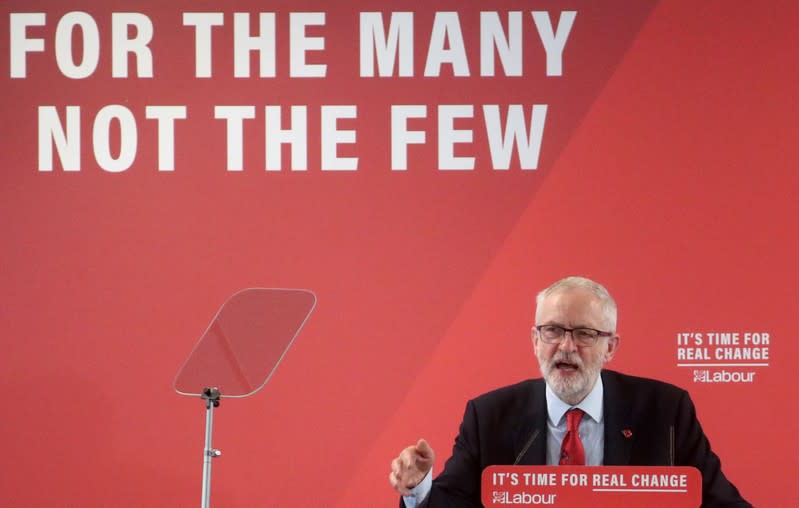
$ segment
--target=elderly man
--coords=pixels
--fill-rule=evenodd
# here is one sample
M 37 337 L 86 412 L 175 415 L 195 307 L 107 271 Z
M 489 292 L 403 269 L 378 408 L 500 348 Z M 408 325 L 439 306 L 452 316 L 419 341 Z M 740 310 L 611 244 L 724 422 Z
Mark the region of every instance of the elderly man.
M 616 332 L 617 309 L 614 300 L 602 285 L 583 277 L 567 277 L 538 293 L 532 340 L 543 378 L 526 381 L 490 392 L 468 402 L 452 454 L 440 475 L 433 481 L 431 470 L 436 455 L 424 439 L 404 449 L 391 465 L 390 484 L 403 496 L 399 504 L 407 508 L 480 507 L 480 475 L 485 467 L 496 464 L 643 465 L 684 465 L 697 467 L 702 475 L 702 507 L 751 507 L 722 473 L 719 458 L 713 453 L 696 417 L 694 406 L 687 392 L 669 384 L 601 369 L 616 354 L 620 339 Z

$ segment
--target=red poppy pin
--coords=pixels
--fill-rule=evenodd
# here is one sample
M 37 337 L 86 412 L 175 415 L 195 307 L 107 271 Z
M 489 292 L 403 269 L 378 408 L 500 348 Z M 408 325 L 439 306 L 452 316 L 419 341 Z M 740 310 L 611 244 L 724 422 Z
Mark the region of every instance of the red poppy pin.
M 629 439 L 631 438 L 633 433 L 632 432 L 630 429 L 625 429 L 621 431 L 623 432 L 622 433 L 625 438 Z

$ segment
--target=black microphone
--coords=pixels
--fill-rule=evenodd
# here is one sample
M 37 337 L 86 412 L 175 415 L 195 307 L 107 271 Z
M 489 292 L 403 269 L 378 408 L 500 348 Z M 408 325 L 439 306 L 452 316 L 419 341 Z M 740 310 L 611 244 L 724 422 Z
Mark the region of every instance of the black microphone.
M 532 444 L 538 436 L 540 429 L 535 429 L 523 448 L 516 458 L 513 464 L 514 466 L 518 464 L 527 452 Z
M 674 434 L 675 430 L 673 424 L 669 428 L 668 445 L 669 447 L 667 451 L 668 453 L 669 463 L 670 467 L 675 465 L 675 461 L 674 457 L 675 453 L 675 438 Z

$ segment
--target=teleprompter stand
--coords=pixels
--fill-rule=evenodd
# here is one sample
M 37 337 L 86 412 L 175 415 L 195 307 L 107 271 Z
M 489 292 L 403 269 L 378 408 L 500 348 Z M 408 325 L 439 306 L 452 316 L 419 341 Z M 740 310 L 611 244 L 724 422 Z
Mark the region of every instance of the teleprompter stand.
M 212 460 L 222 454 L 212 447 L 213 421 L 214 409 L 219 407 L 221 398 L 243 398 L 254 394 L 266 385 L 312 312 L 317 299 L 311 291 L 299 289 L 281 289 L 251 288 L 239 291 L 225 301 L 176 376 L 174 388 L 178 394 L 201 398 L 206 408 L 205 441 L 203 451 L 203 470 L 201 508 L 210 508 Z

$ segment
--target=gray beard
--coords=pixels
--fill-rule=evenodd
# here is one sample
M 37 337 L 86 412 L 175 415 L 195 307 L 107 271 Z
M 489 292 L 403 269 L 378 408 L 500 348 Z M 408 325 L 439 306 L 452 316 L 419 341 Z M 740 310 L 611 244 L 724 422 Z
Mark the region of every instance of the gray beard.
M 571 405 L 575 405 L 585 398 L 593 387 L 601 369 L 601 365 L 587 365 L 578 355 L 558 353 L 547 363 L 539 357 L 540 370 L 547 384 L 558 397 L 564 402 Z M 555 365 L 564 360 L 579 366 L 577 375 L 565 378 L 560 375 Z

